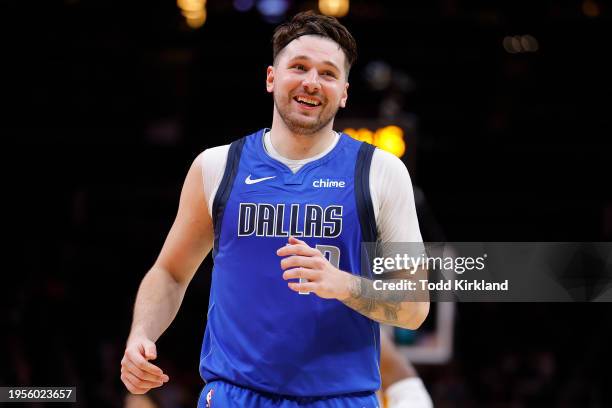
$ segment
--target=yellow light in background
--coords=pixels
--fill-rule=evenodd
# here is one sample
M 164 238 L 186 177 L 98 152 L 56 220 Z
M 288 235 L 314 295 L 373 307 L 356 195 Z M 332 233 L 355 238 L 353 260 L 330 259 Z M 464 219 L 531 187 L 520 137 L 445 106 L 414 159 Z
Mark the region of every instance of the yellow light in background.
M 344 129 L 343 132 L 357 140 L 372 144 L 401 158 L 404 154 L 406 150 L 406 145 L 404 139 L 404 132 L 400 127 L 393 125 L 378 129 L 374 132 L 365 128 L 361 128 L 357 130 L 350 128 Z
M 357 132 L 355 129 L 351 128 L 347 128 L 342 131 L 342 132 L 352 137 L 353 138 L 357 139 Z
M 376 142 L 376 146 L 393 154 L 398 157 L 402 157 L 405 153 L 406 147 L 404 140 L 404 134 L 402 129 L 397 126 L 387 126 L 387 127 L 377 130 L 375 138 Z
M 322 14 L 335 17 L 342 17 L 346 15 L 349 10 L 349 0 L 319 0 L 319 9 Z
M 187 25 L 191 28 L 196 29 L 204 25 L 204 24 L 206 20 L 206 10 L 202 10 L 202 12 L 198 15 L 194 17 L 186 17 L 186 21 Z
M 404 135 L 404 133 L 402 129 L 398 126 L 392 125 L 390 125 L 376 131 L 378 132 L 376 133 L 388 135 L 393 135 L 403 139 Z
M 357 130 L 357 140 L 359 140 L 370 144 L 374 144 L 374 133 L 368 129 L 364 128 L 361 128 Z
M 205 13 L 205 11 L 201 9 L 199 10 L 182 10 L 181 13 L 186 19 L 191 19 L 196 20 L 202 18 L 202 17 Z
M 182 15 L 186 18 L 186 22 L 189 27 L 195 29 L 199 28 L 205 23 L 207 15 L 206 8 L 206 0 L 177 0 L 177 4 L 181 11 Z
M 177 0 L 177 4 L 179 8 L 185 11 L 196 11 L 201 10 L 205 7 L 206 1 L 204 0 Z

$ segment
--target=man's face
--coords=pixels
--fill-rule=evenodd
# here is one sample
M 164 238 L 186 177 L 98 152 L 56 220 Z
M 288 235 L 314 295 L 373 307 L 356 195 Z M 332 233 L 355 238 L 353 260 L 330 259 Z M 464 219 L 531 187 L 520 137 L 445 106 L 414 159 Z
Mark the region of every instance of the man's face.
M 346 105 L 348 85 L 344 51 L 333 41 L 323 37 L 311 35 L 306 35 L 297 38 L 288 44 L 277 57 L 275 65 L 268 67 L 266 84 L 268 92 L 272 92 L 276 109 L 287 126 L 293 133 L 309 135 L 316 132 L 325 127 L 335 116 L 339 108 Z

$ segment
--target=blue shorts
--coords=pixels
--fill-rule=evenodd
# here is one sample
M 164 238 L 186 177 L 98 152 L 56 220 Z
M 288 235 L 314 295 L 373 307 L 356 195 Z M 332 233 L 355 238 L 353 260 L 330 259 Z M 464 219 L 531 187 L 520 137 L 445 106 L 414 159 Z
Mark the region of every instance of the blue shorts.
M 269 393 L 264 393 L 241 387 L 223 381 L 217 380 L 208 383 L 201 392 L 197 408 L 266 408 L 270 407 L 281 408 L 379 408 L 379 402 L 375 393 L 371 392 L 358 393 L 327 397 L 298 397 L 282 396 Z

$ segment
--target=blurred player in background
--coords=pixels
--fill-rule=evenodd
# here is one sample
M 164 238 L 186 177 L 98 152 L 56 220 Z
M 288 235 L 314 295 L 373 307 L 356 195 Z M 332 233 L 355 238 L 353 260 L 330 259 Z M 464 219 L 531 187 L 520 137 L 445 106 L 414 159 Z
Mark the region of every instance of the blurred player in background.
M 122 363 L 121 378 L 129 391 L 139 395 L 168 381 L 169 377 L 149 361 L 157 358 L 155 343 L 176 316 L 187 287 L 202 260 L 212 248 L 214 263 L 207 323 L 200 359 L 200 373 L 206 384 L 200 396 L 199 407 L 379 407 L 375 393 L 380 387 L 380 322 L 416 330 L 427 316 L 430 302 L 403 291 L 388 292 L 375 290 L 369 267 L 362 268 L 362 242 L 421 242 L 410 177 L 403 163 L 395 156 L 332 130 L 337 109 L 345 106 L 348 96 L 348 73 L 356 57 L 356 44 L 350 32 L 335 19 L 307 12 L 296 15 L 291 22 L 279 26 L 273 36 L 273 65 L 267 69 L 266 85 L 274 100 L 272 126 L 229 144 L 206 150 L 196 158 L 187 175 L 181 195 L 178 214 L 158 258 L 141 283 L 135 305 L 133 322 Z M 236 116 L 249 107 L 249 96 L 236 92 Z M 388 280 L 413 279 L 417 277 L 399 271 Z
M 381 355 L 380 364 L 382 383 L 382 398 L 386 404 L 386 408 L 433 408 L 433 403 L 430 396 L 423 383 L 412 364 L 403 356 L 402 356 L 388 333 L 381 329 Z

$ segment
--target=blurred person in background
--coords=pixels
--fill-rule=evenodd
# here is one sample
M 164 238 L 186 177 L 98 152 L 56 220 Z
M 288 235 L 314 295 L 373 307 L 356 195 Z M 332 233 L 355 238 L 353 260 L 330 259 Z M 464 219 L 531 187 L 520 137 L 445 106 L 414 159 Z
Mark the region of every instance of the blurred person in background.
M 405 357 L 401 355 L 395 344 L 389 334 L 381 329 L 381 355 L 380 364 L 382 384 L 381 388 L 383 400 L 386 404 L 386 408 L 433 408 L 433 403 L 429 394 L 417 372 L 413 366 Z

